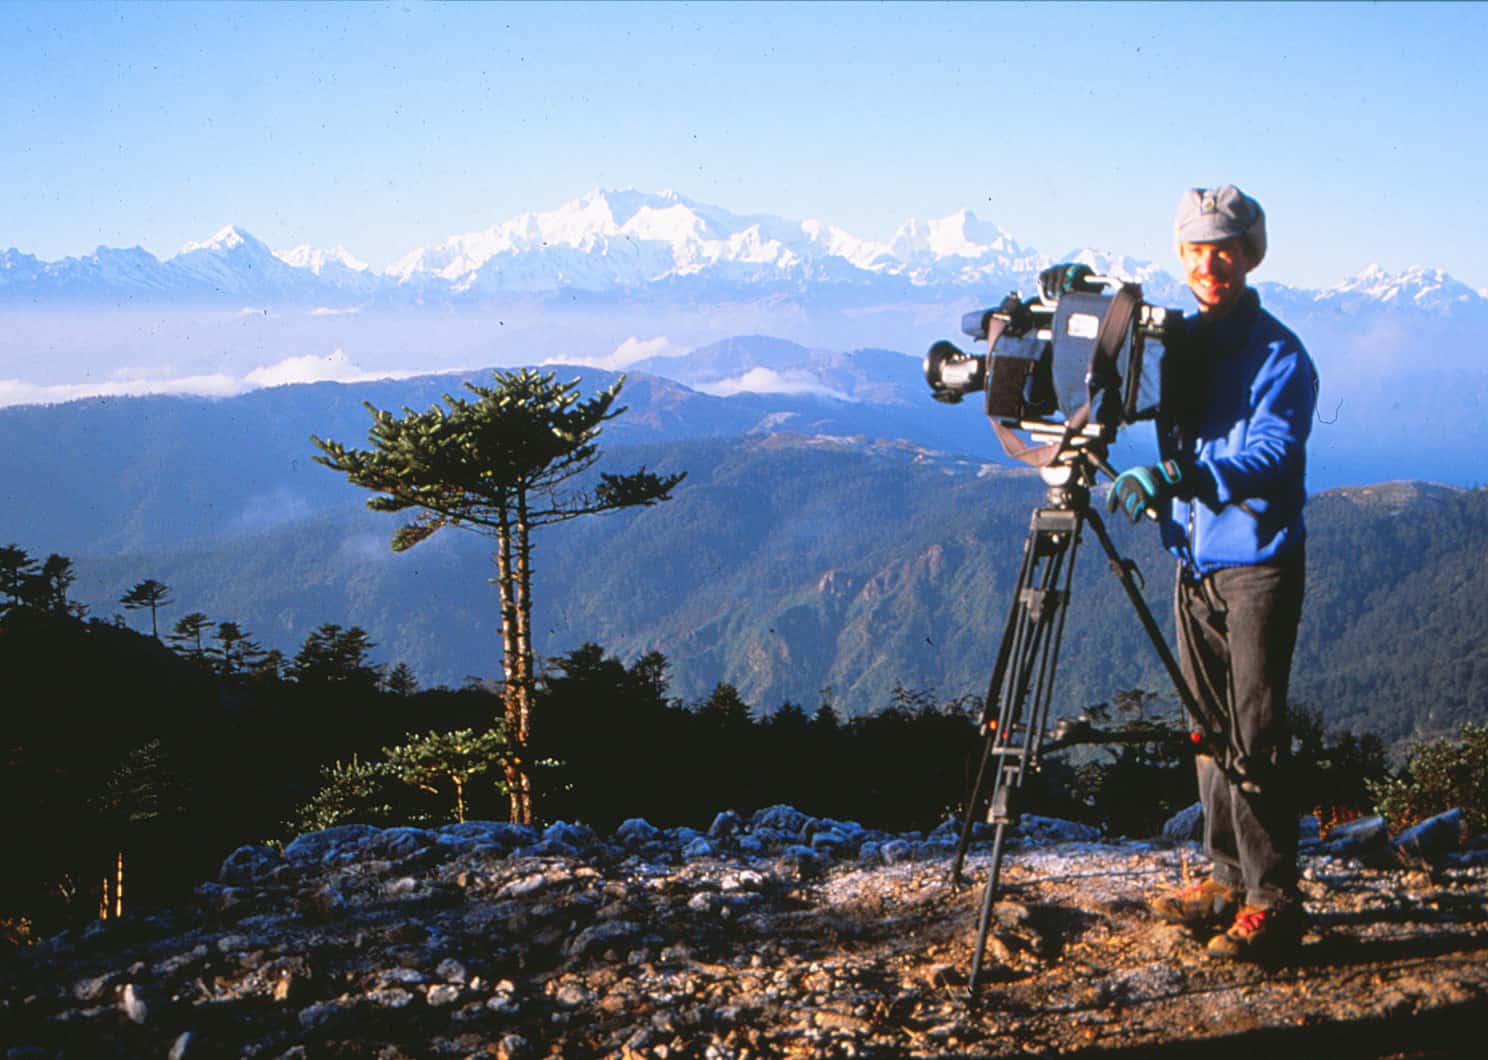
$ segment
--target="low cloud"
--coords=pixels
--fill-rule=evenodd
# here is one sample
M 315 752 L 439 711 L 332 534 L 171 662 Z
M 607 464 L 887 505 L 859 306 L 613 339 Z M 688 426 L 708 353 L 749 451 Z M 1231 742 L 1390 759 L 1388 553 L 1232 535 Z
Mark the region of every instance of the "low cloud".
M 332 316 L 353 315 L 361 313 L 361 306 L 339 307 L 326 307 L 325 306 L 312 308 L 308 313 L 312 316 Z
M 0 378 L 0 407 L 57 404 L 89 398 L 132 397 L 165 394 L 217 398 L 233 397 L 256 389 L 304 383 L 329 382 L 352 383 L 384 379 L 404 379 L 427 373 L 423 371 L 368 371 L 357 366 L 340 348 L 325 356 L 308 355 L 292 357 L 267 365 L 259 366 L 240 378 L 221 373 L 198 375 L 174 375 L 169 367 L 157 366 L 152 369 L 134 369 L 128 374 L 94 382 L 59 384 L 35 384 L 16 379 Z
M 695 389 L 714 396 L 728 397 L 743 393 L 798 395 L 811 394 L 845 401 L 850 399 L 845 395 L 827 386 L 810 374 L 802 372 L 781 372 L 762 367 L 756 367 L 739 376 L 704 384 L 695 384 Z
M 407 378 L 419 373 L 411 372 L 366 371 L 355 365 L 342 349 L 338 349 L 325 356 L 307 355 L 287 358 L 273 364 L 257 367 L 246 375 L 246 383 L 251 387 L 269 387 L 318 382 L 362 382 L 380 379 Z
M 253 388 L 244 381 L 220 374 L 172 378 L 139 378 L 110 380 L 90 383 L 46 385 L 28 383 L 14 379 L 0 379 L 0 406 L 57 404 L 86 398 L 109 397 L 134 397 L 158 394 L 170 394 L 209 397 L 231 397 Z
M 655 357 L 667 357 L 676 356 L 686 351 L 675 346 L 670 340 L 663 336 L 644 340 L 633 336 L 628 338 L 609 354 L 595 357 L 567 356 L 549 358 L 545 364 L 577 364 L 613 371 L 622 370 L 640 361 Z

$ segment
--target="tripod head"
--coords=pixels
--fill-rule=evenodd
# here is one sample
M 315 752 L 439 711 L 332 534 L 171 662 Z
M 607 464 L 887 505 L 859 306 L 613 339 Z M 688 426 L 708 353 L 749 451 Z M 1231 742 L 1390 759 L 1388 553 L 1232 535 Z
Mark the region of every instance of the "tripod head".
M 1019 428 L 1027 433 L 1034 445 L 1050 453 L 1049 461 L 1039 466 L 1039 473 L 1047 488 L 1047 507 L 1065 510 L 1073 509 L 1086 514 L 1089 510 L 1089 494 L 1097 479 L 1097 470 L 1114 480 L 1117 473 L 1107 460 L 1108 446 L 1114 438 L 1114 430 L 1093 424 L 1073 433 L 1067 433 L 1064 426 L 1038 423 L 1022 423 Z

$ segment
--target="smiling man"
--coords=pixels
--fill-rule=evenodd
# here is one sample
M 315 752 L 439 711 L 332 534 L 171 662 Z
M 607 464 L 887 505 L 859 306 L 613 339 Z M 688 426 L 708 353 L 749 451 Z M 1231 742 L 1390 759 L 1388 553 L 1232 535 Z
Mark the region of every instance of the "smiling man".
M 1304 592 L 1305 447 L 1315 406 L 1318 376 L 1299 339 L 1263 308 L 1246 279 L 1267 253 L 1265 217 L 1260 205 L 1233 185 L 1185 192 L 1174 223 L 1178 252 L 1200 313 L 1189 322 L 1187 347 L 1175 361 L 1183 367 L 1158 420 L 1160 464 L 1127 470 L 1116 481 L 1109 502 L 1136 521 L 1148 512 L 1160 521 L 1164 543 L 1179 561 L 1175 600 L 1178 652 L 1185 679 L 1210 717 L 1224 719 L 1223 755 L 1196 758 L 1206 847 L 1213 864 L 1211 878 L 1152 901 L 1153 913 L 1170 922 L 1217 930 L 1206 946 L 1210 955 L 1234 960 L 1284 957 L 1300 940 L 1303 922 L 1296 870 L 1297 815 L 1286 770 L 1288 744 L 1286 693 Z

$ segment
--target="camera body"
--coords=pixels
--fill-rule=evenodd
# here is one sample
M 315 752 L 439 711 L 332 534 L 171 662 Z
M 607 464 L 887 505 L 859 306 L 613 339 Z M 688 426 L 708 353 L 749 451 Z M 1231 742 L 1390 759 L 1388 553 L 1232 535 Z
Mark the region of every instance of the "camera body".
M 1169 363 L 1181 346 L 1183 313 L 1143 302 L 1140 286 L 1097 274 L 1085 265 L 1059 265 L 1041 272 L 1038 296 L 1025 300 L 1011 293 L 999 307 L 964 314 L 961 328 L 970 338 L 987 343 L 986 354 L 966 353 L 947 341 L 935 342 L 924 359 L 924 372 L 935 399 L 957 403 L 970 393 L 982 392 L 987 417 L 1010 428 L 1051 429 L 1078 421 L 1111 435 L 1124 424 L 1154 417 L 1162 406 Z

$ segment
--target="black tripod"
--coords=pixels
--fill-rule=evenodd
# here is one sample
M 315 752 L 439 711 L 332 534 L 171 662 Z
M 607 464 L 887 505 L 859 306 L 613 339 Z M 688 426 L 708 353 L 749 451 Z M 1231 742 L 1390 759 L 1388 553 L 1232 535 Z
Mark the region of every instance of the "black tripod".
M 1046 506 L 1034 510 L 1017 581 L 979 725 L 986 740 L 952 868 L 952 885 L 962 883 L 962 870 L 989 766 L 994 778 L 985 821 L 994 826 L 992 856 L 979 917 L 968 988 L 974 997 L 981 971 L 1008 828 L 1019 821 L 1018 794 L 1026 777 L 1037 769 L 1042 754 L 1077 744 L 1131 742 L 1133 735 L 1097 731 L 1086 721 L 1061 722 L 1051 734 L 1046 730 L 1058 656 L 1069 600 L 1076 552 L 1084 527 L 1092 529 L 1189 714 L 1205 730 L 1184 740 L 1202 753 L 1222 745 L 1222 727 L 1200 710 L 1137 585 L 1132 563 L 1119 556 L 1099 515 L 1090 508 L 1090 490 L 1098 468 L 1115 477 L 1100 452 L 1101 444 L 1086 437 L 1067 438 L 1063 450 L 1041 472 L 1048 488 Z

